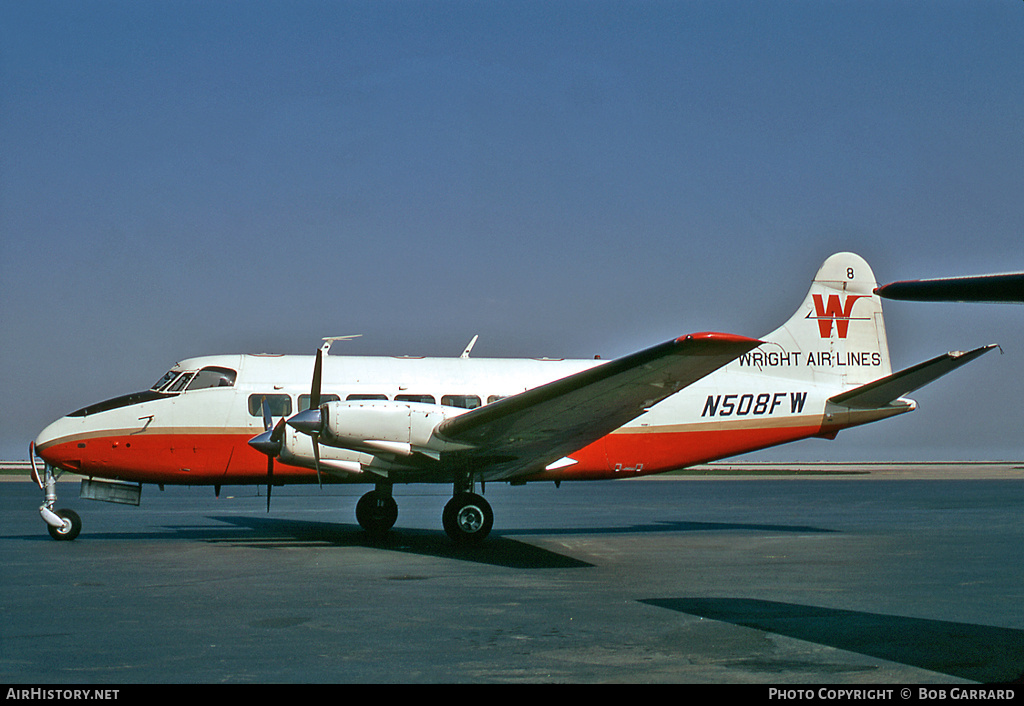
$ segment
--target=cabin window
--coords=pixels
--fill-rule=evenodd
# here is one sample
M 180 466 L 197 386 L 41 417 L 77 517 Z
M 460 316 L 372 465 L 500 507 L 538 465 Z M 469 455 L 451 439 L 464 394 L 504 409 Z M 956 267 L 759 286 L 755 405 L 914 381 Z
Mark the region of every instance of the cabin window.
M 346 401 L 365 401 L 369 400 L 374 401 L 384 401 L 388 400 L 388 396 L 384 394 L 362 393 L 358 393 L 354 394 L 351 394 L 346 397 Z
M 436 404 L 436 400 L 432 395 L 410 394 L 400 394 L 395 396 L 395 401 L 416 402 L 428 404 Z
M 444 395 L 442 398 L 442 405 L 456 407 L 466 409 L 474 409 L 481 406 L 481 401 L 479 397 L 475 395 Z
M 236 371 L 231 369 L 211 366 L 201 369 L 190 382 L 187 387 L 187 391 L 218 387 L 233 387 L 237 375 Z
M 298 404 L 298 410 L 301 412 L 310 408 L 311 395 L 307 394 L 299 395 Z M 331 402 L 340 401 L 340 397 L 335 394 L 322 394 L 320 400 L 321 404 Z
M 248 399 L 248 409 L 251 416 L 258 417 L 263 417 L 262 407 L 264 397 L 267 400 L 270 412 L 273 417 L 289 417 L 292 413 L 292 405 L 291 398 L 285 394 L 251 394 Z

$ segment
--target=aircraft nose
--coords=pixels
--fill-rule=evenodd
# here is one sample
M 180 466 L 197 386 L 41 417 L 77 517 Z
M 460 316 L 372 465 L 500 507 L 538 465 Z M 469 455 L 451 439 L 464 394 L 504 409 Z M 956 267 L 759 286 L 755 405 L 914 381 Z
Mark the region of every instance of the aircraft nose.
M 69 437 L 72 432 L 68 427 L 67 418 L 62 418 L 46 426 L 38 435 L 33 443 L 35 454 L 49 465 L 54 466 L 63 466 L 68 464 L 59 449 L 63 446 L 63 442 Z
M 305 434 L 311 435 L 321 432 L 322 418 L 320 410 L 317 408 L 302 411 L 287 420 L 288 425 Z
M 59 439 L 61 435 L 59 427 L 61 422 L 58 421 L 50 424 L 45 427 L 39 433 L 33 443 L 37 453 L 45 459 L 42 455 L 46 449 Z

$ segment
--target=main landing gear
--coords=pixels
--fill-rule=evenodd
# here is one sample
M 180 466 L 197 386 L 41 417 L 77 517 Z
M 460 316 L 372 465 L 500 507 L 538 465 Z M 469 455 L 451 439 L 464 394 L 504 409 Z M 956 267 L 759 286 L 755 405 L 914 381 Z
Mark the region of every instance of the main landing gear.
M 356 506 L 356 516 L 359 523 L 366 531 L 372 534 L 381 534 L 389 530 L 397 520 L 398 512 L 397 504 L 392 495 L 392 486 L 384 484 L 378 484 L 374 490 L 367 493 L 361 497 Z
M 455 543 L 462 545 L 474 545 L 482 541 L 489 533 L 493 524 L 493 512 L 488 502 L 481 496 L 471 492 L 456 492 L 452 499 L 446 504 L 442 514 L 442 523 L 446 532 Z
M 58 477 L 47 463 L 44 467 L 43 478 L 39 476 L 35 462 L 34 443 L 31 443 L 29 449 L 32 468 L 31 477 L 45 494 L 43 505 L 39 509 L 40 515 L 46 524 L 49 533 L 53 539 L 63 541 L 73 540 L 79 535 L 82 525 L 79 515 L 71 509 L 61 509 L 54 511 L 54 506 L 56 502 L 56 481 Z
M 494 516 L 489 503 L 480 495 L 473 492 L 473 481 L 471 475 L 461 475 L 454 483 L 452 499 L 446 504 L 442 514 L 442 524 L 447 534 L 458 545 L 475 545 L 484 540 L 492 528 Z
M 452 499 L 445 505 L 442 515 L 442 523 L 446 533 L 456 544 L 465 546 L 478 544 L 487 537 L 493 525 L 494 516 L 490 505 L 482 496 L 472 492 L 472 484 L 469 480 L 455 483 Z M 380 534 L 389 530 L 396 523 L 398 512 L 397 504 L 392 496 L 392 486 L 385 484 L 378 484 L 375 489 L 362 496 L 356 505 L 356 516 L 359 523 L 364 529 L 372 534 Z

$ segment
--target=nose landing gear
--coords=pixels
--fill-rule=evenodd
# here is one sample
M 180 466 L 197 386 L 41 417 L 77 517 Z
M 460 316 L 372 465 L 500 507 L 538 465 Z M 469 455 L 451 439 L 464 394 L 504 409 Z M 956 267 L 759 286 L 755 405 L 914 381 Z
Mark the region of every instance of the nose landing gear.
M 81 519 L 75 511 L 68 509 L 53 510 L 56 500 L 56 481 L 59 476 L 54 474 L 53 468 L 46 464 L 41 479 L 36 467 L 34 442 L 30 442 L 29 456 L 32 467 L 31 477 L 45 494 L 44 503 L 39 509 L 40 514 L 47 526 L 49 533 L 53 539 L 61 541 L 72 541 L 79 535 L 82 525 Z

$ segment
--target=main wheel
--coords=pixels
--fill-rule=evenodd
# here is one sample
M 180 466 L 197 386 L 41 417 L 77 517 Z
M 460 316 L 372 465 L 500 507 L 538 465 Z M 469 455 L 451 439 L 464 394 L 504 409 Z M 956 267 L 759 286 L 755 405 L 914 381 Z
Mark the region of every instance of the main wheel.
M 458 493 L 445 506 L 442 516 L 442 520 L 445 531 L 454 542 L 465 545 L 476 544 L 482 541 L 489 533 L 493 524 L 493 512 L 490 506 L 484 498 L 474 493 Z
M 79 535 L 82 525 L 81 519 L 75 511 L 68 509 L 61 509 L 54 513 L 64 521 L 64 527 L 57 527 L 47 524 L 48 531 L 53 539 L 61 541 L 69 541 L 73 540 Z
M 367 532 L 382 533 L 387 531 L 395 524 L 398 514 L 398 508 L 397 503 L 392 496 L 375 490 L 364 494 L 357 503 L 356 510 L 356 516 L 359 523 Z

